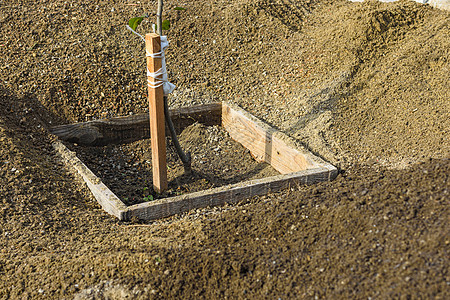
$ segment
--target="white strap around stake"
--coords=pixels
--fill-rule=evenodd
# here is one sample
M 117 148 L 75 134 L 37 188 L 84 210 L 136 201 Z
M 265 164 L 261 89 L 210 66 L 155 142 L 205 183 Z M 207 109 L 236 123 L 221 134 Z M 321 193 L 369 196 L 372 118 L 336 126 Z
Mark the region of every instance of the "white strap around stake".
M 160 58 L 162 67 L 157 71 L 152 73 L 147 68 L 147 76 L 152 78 L 155 80 L 153 81 L 148 80 L 148 86 L 151 88 L 157 88 L 163 85 L 164 95 L 172 93 L 176 86 L 168 81 L 168 78 L 166 68 L 166 63 L 165 59 L 164 50 L 168 47 L 169 43 L 168 44 L 167 36 L 161 36 L 161 51 L 153 54 L 147 51 L 146 56 L 154 58 Z
M 148 86 L 151 88 L 155 88 L 159 87 L 164 84 L 164 81 L 159 78 L 162 74 L 163 76 L 162 68 L 161 68 L 157 71 L 152 73 L 147 69 L 147 76 L 153 78 L 154 80 L 155 81 L 150 81 L 150 79 L 146 80 L 148 81 Z
M 157 58 L 161 58 L 161 60 L 164 56 L 164 53 L 161 51 L 156 53 L 152 53 L 154 54 L 148 52 L 147 50 L 146 52 L 146 56 L 148 57 Z
M 128 25 L 126 25 L 126 28 L 129 30 L 133 33 L 140 37 L 144 42 L 145 44 L 145 39 L 142 35 L 138 33 L 134 30 Z
M 147 81 L 148 83 L 148 87 L 149 87 L 154 89 L 159 87 L 163 85 L 165 83 L 162 81 L 157 81 L 153 82 L 149 80 Z
M 172 93 L 176 86 L 168 81 L 164 51 L 169 45 L 168 41 L 167 36 L 161 36 L 161 51 L 157 53 L 150 53 L 146 50 L 146 57 L 159 58 L 162 60 L 162 66 L 157 72 L 151 73 L 147 68 L 147 76 L 153 78 L 154 80 L 153 82 L 148 79 L 148 86 L 151 88 L 157 88 L 163 85 L 164 95 Z M 145 38 L 134 30 L 128 25 L 126 25 L 126 28 L 141 38 L 145 42 Z M 156 78 L 161 76 L 162 74 L 162 78 Z

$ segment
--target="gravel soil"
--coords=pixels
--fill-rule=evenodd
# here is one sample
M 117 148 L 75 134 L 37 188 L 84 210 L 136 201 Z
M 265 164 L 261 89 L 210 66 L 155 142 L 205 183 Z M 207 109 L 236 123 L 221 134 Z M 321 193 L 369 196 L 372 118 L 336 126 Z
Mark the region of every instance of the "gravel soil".
M 387 299 L 449 299 L 449 259 L 450 89 L 450 14 L 413 1 L 352 3 L 344 0 L 231 0 L 165 1 L 165 15 L 173 25 L 166 33 L 171 45 L 167 53 L 169 80 L 178 86 L 169 99 L 171 107 L 230 100 L 300 142 L 309 150 L 341 168 L 336 181 L 309 186 L 300 186 L 278 193 L 249 199 L 236 205 L 204 209 L 150 223 L 121 223 L 103 212 L 85 186 L 61 164 L 51 144 L 57 138 L 48 133 L 49 126 L 147 111 L 144 44 L 124 28 L 129 18 L 156 11 L 156 1 L 34 1 L 0 0 L 0 299 L 174 299 L 185 298 L 294 299 Z M 138 30 L 142 33 L 150 31 L 151 25 L 146 19 Z M 142 146 L 128 145 L 132 152 Z M 185 7 L 185 11 L 173 10 L 177 6 Z
M 231 139 L 227 131 L 220 126 L 205 126 L 198 123 L 194 123 L 183 130 L 179 136 L 179 140 L 186 152 L 192 156 L 192 174 L 185 174 L 183 166 L 180 162 L 174 146 L 167 139 L 167 166 L 168 190 L 161 194 L 156 193 L 152 188 L 151 143 L 150 138 L 127 144 L 115 145 L 109 145 L 102 147 L 88 147 L 68 145 L 87 166 L 91 170 L 127 205 L 131 205 L 155 199 L 169 197 L 201 191 L 230 184 L 273 176 L 281 174 L 267 164 L 254 160 L 249 150 L 237 142 Z

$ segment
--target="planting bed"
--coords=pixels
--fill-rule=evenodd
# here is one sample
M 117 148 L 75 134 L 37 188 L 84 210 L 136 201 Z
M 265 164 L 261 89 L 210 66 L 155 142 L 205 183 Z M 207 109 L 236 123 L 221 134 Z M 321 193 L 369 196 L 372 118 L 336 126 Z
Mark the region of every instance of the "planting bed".
M 181 132 L 179 139 L 184 148 L 191 153 L 193 173 L 185 176 L 183 167 L 174 148 L 168 139 L 167 167 L 169 186 L 169 190 L 161 195 L 153 191 L 152 184 L 151 148 L 150 139 L 145 139 L 130 143 L 124 144 L 101 146 L 77 146 L 67 143 L 68 148 L 74 151 L 81 160 L 127 205 L 131 205 L 149 201 L 150 196 L 155 199 L 195 192 L 252 179 L 257 179 L 280 174 L 266 163 L 256 161 L 252 158 L 248 149 L 231 139 L 225 130 L 219 126 L 206 126 L 200 123 L 194 123 Z
M 72 152 L 59 142 L 55 143 L 55 147 L 70 168 L 79 172 L 98 201 L 106 211 L 122 220 L 126 220 L 135 217 L 146 220 L 152 220 L 187 211 L 191 209 L 224 204 L 282 189 L 294 184 L 309 184 L 334 178 L 337 174 L 336 168 L 296 145 L 294 141 L 255 118 L 235 105 L 224 103 L 180 109 L 172 112 L 186 149 L 192 152 L 194 162 L 192 175 L 184 175 L 182 167 L 177 164 L 175 150 L 169 151 L 168 175 L 169 179 L 169 190 L 162 194 L 157 194 L 151 190 L 151 170 L 150 143 L 148 139 L 140 139 L 148 135 L 146 115 L 119 118 L 59 126 L 52 129 L 53 133 L 68 141 L 78 142 L 71 146 L 76 152 Z M 203 121 L 210 124 L 221 119 L 223 130 L 218 124 L 207 127 L 197 121 Z M 107 144 L 103 148 L 91 146 L 96 145 Z M 182 123 L 187 124 L 195 122 L 183 129 Z M 77 143 L 85 144 L 91 147 L 82 147 Z M 137 140 L 128 145 L 122 143 Z M 235 141 L 228 140 L 229 134 Z

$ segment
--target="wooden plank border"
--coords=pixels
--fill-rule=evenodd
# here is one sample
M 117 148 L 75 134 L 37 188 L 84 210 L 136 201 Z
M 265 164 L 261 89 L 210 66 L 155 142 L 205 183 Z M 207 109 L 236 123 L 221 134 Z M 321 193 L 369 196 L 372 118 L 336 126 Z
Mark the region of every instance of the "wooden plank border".
M 282 174 L 287 174 L 307 169 L 322 168 L 335 169 L 335 167 L 309 152 L 287 135 L 281 132 L 276 130 L 247 112 L 236 105 L 224 102 L 222 105 L 222 125 L 234 140 L 238 142 L 248 149 L 256 160 L 270 164 L 276 170 Z
M 97 201 L 105 211 L 121 220 L 125 220 L 127 207 L 85 164 L 77 157 L 75 152 L 70 151 L 65 145 L 58 141 L 53 144 L 54 148 L 69 168 L 79 173 L 93 194 Z
M 294 140 L 269 126 L 235 105 L 223 103 L 218 108 L 217 104 L 178 109 L 181 115 L 187 116 L 191 123 L 195 122 L 196 115 L 185 112 L 204 112 L 211 107 L 214 111 L 211 115 L 217 116 L 217 111 L 221 112 L 222 116 L 215 120 L 219 120 L 216 124 L 220 124 L 220 120 L 232 138 L 247 147 L 256 158 L 271 163 L 274 168 L 285 174 L 234 184 L 199 192 L 156 200 L 127 207 L 114 193 L 77 158 L 75 153 L 67 149 L 65 145 L 60 142 L 54 143 L 54 147 L 69 167 L 81 175 L 96 199 L 106 212 L 122 220 L 128 220 L 135 217 L 145 220 L 154 220 L 185 212 L 193 209 L 226 204 L 284 189 L 290 186 L 301 184 L 312 184 L 322 181 L 334 180 L 338 173 L 337 168 L 298 146 Z M 95 120 L 90 123 L 102 124 L 103 129 L 110 130 L 107 125 L 111 122 L 111 128 L 117 128 L 117 123 L 122 122 L 128 126 L 133 118 L 126 117 L 100 122 Z M 67 128 L 80 128 L 74 125 L 63 125 Z M 291 169 L 287 168 L 290 164 L 295 165 Z M 137 126 L 132 124 L 135 129 L 142 125 Z M 118 141 L 117 135 L 113 140 Z M 148 129 L 148 123 L 144 124 Z
M 50 128 L 49 131 L 62 140 L 83 145 L 96 146 L 101 146 L 109 144 L 134 142 L 141 139 L 150 138 L 149 117 L 148 113 L 118 117 L 56 126 Z M 185 128 L 193 123 L 198 122 L 207 125 L 216 125 L 221 123 L 222 103 L 213 103 L 209 104 L 171 109 L 170 114 L 178 134 Z
M 126 220 L 135 217 L 144 220 L 154 220 L 189 211 L 189 210 L 207 207 L 221 206 L 227 203 L 235 203 L 241 200 L 250 198 L 254 196 L 263 195 L 274 192 L 293 186 L 301 184 L 312 184 L 317 182 L 330 180 L 330 171 L 320 168 L 316 169 L 310 169 L 284 175 L 280 175 L 228 185 L 199 192 L 147 202 L 129 206 L 125 216 Z

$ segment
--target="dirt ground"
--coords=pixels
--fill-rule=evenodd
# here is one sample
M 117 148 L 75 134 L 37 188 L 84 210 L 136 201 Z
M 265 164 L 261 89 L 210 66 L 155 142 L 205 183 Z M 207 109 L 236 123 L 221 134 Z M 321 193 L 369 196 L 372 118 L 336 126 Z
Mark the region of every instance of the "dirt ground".
M 167 148 L 167 166 L 168 190 L 161 194 L 156 193 L 152 188 L 151 143 L 150 139 L 144 139 L 129 144 L 109 145 L 101 147 L 88 147 L 66 143 L 87 166 L 91 170 L 127 205 L 131 205 L 151 200 L 196 192 L 235 183 L 278 175 L 281 175 L 268 164 L 254 160 L 249 150 L 231 138 L 225 129 L 220 126 L 206 126 L 199 123 L 194 123 L 183 130 L 179 136 L 179 141 L 192 158 L 192 174 L 186 174 L 174 147 L 168 138 L 166 142 Z
M 337 180 L 312 186 L 299 186 L 279 193 L 253 198 L 233 206 L 204 209 L 146 224 L 119 222 L 104 212 L 80 180 L 63 167 L 51 145 L 56 138 L 47 129 L 54 125 L 147 111 L 144 44 L 124 28 L 129 18 L 156 11 L 156 1 L 34 1 L 0 0 L 0 299 L 172 299 L 176 298 L 319 299 L 351 298 L 362 299 L 449 299 L 449 256 L 450 92 L 449 13 L 410 1 L 353 3 L 343 0 L 231 0 L 166 1 L 165 15 L 173 25 L 167 32 L 171 46 L 167 53 L 169 79 L 178 86 L 169 99 L 171 107 L 227 100 L 235 103 L 304 144 L 309 150 L 341 168 Z M 145 20 L 139 32 L 149 31 L 150 23 Z M 177 6 L 186 7 L 185 12 L 172 9 Z

